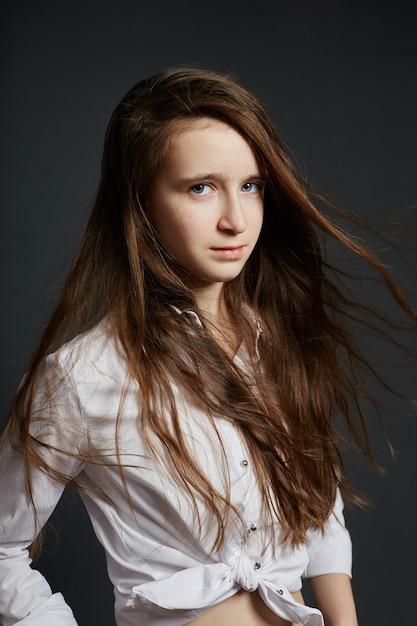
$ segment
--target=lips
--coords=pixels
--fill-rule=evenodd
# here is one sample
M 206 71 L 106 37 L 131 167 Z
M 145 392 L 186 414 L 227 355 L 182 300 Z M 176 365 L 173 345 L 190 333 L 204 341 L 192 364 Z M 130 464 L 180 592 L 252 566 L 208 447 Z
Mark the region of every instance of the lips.
M 233 259 L 239 258 L 243 255 L 246 245 L 241 246 L 212 248 L 213 251 L 226 258 Z

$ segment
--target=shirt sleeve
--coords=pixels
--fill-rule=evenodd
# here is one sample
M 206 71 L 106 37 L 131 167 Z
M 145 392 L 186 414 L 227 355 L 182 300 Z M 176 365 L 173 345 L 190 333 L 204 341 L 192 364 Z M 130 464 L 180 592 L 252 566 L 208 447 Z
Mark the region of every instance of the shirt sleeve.
M 342 573 L 351 576 L 352 570 L 352 547 L 350 535 L 345 526 L 345 522 L 343 512 L 343 500 L 339 489 L 338 489 L 334 508 L 327 522 L 324 533 L 317 531 L 310 531 L 309 536 L 308 547 L 309 563 L 304 573 L 304 578 L 309 578 L 320 575 L 332 573 Z
M 36 530 L 33 511 L 25 486 L 25 468 L 22 454 L 11 442 L 8 426 L 0 441 L 0 623 L 4 626 L 16 624 L 27 626 L 77 626 L 73 614 L 60 593 L 53 594 L 49 585 L 40 572 L 32 568 L 28 548 L 33 541 Z M 71 479 L 82 470 L 81 451 L 84 446 L 84 433 L 83 422 L 77 395 L 73 386 L 58 357 L 52 354 L 47 360 L 36 387 L 31 418 L 31 434 L 44 445 L 39 448 L 49 467 Z M 65 485 L 37 468 L 32 469 L 32 487 L 39 528 L 45 524 L 60 499 Z

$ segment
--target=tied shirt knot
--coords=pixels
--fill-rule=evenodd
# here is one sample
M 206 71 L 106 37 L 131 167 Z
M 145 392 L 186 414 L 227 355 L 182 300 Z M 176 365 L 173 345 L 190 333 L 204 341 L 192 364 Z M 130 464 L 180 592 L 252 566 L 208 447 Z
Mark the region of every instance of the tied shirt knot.
M 143 583 L 133 587 L 126 605 L 134 609 L 154 606 L 169 610 L 182 611 L 208 609 L 234 595 L 239 588 L 252 592 L 257 590 L 263 601 L 275 614 L 288 621 L 308 626 L 324 626 L 322 614 L 316 609 L 296 602 L 287 588 L 280 581 L 275 569 L 263 568 L 261 563 L 252 561 L 243 554 L 231 555 L 227 562 L 204 563 L 180 570 L 164 578 Z

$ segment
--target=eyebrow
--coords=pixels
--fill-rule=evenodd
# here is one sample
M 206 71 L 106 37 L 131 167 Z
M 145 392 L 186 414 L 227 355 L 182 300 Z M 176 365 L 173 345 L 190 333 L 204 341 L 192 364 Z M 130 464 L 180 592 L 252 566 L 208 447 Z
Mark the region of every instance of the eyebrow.
M 179 182 L 182 184 L 191 184 L 195 182 L 213 179 L 225 180 L 225 176 L 220 172 L 213 172 L 207 173 L 199 173 L 195 175 L 189 177 L 185 177 L 181 178 Z M 259 172 L 253 173 L 247 176 L 242 177 L 242 180 L 255 180 L 263 182 L 266 182 L 266 177 Z

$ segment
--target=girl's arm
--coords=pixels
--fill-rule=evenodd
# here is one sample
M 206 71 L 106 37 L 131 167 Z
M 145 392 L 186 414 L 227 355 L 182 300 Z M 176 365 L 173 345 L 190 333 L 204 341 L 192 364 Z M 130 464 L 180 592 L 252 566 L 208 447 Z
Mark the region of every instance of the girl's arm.
M 0 439 L 0 622 L 2 626 L 20 625 L 29 626 L 77 626 L 76 620 L 61 594 L 53 593 L 48 583 L 38 570 L 31 568 L 32 563 L 29 553 L 29 546 L 33 542 L 35 533 L 41 529 L 35 527 L 33 509 L 25 488 L 25 468 L 23 454 L 12 445 L 7 428 Z M 77 398 L 71 386 L 59 369 L 57 362 L 52 356 L 48 363 L 37 390 L 37 400 L 34 407 L 31 431 L 41 442 L 53 447 L 40 449 L 49 466 L 71 478 L 77 475 L 83 466 L 78 458 L 64 453 L 65 449 L 74 452 L 83 446 L 84 429 L 81 425 L 80 414 Z M 45 524 L 59 500 L 64 489 L 64 484 L 55 480 L 38 468 L 32 467 L 32 491 L 40 528 Z M 46 390 L 51 391 L 51 380 L 60 381 L 52 398 L 48 393 L 48 403 L 43 402 Z
M 316 576 L 309 579 L 309 584 L 316 606 L 320 609 L 323 614 L 326 626 L 358 626 L 356 611 L 352 590 L 350 577 L 345 574 L 332 573 Z
M 343 502 L 339 489 L 338 491 L 333 511 L 330 516 L 323 533 L 316 531 L 310 533 L 308 548 L 310 560 L 309 564 L 304 575 L 308 580 L 316 605 L 320 609 L 324 616 L 326 626 L 357 626 L 356 610 L 351 585 L 352 549 L 350 536 L 345 526 L 343 511 Z
M 5 436 L 0 449 L 0 622 L 1 626 L 11 626 L 17 624 L 27 626 L 76 626 L 76 622 L 72 613 L 61 594 L 53 594 L 48 583 L 38 570 L 31 568 L 32 561 L 29 555 L 29 547 L 34 538 L 35 530 L 32 508 L 25 491 L 23 460 L 20 454 L 9 445 Z M 55 507 L 63 490 L 63 486 L 59 486 L 39 471 L 35 471 L 33 486 L 40 526 L 45 523 Z

